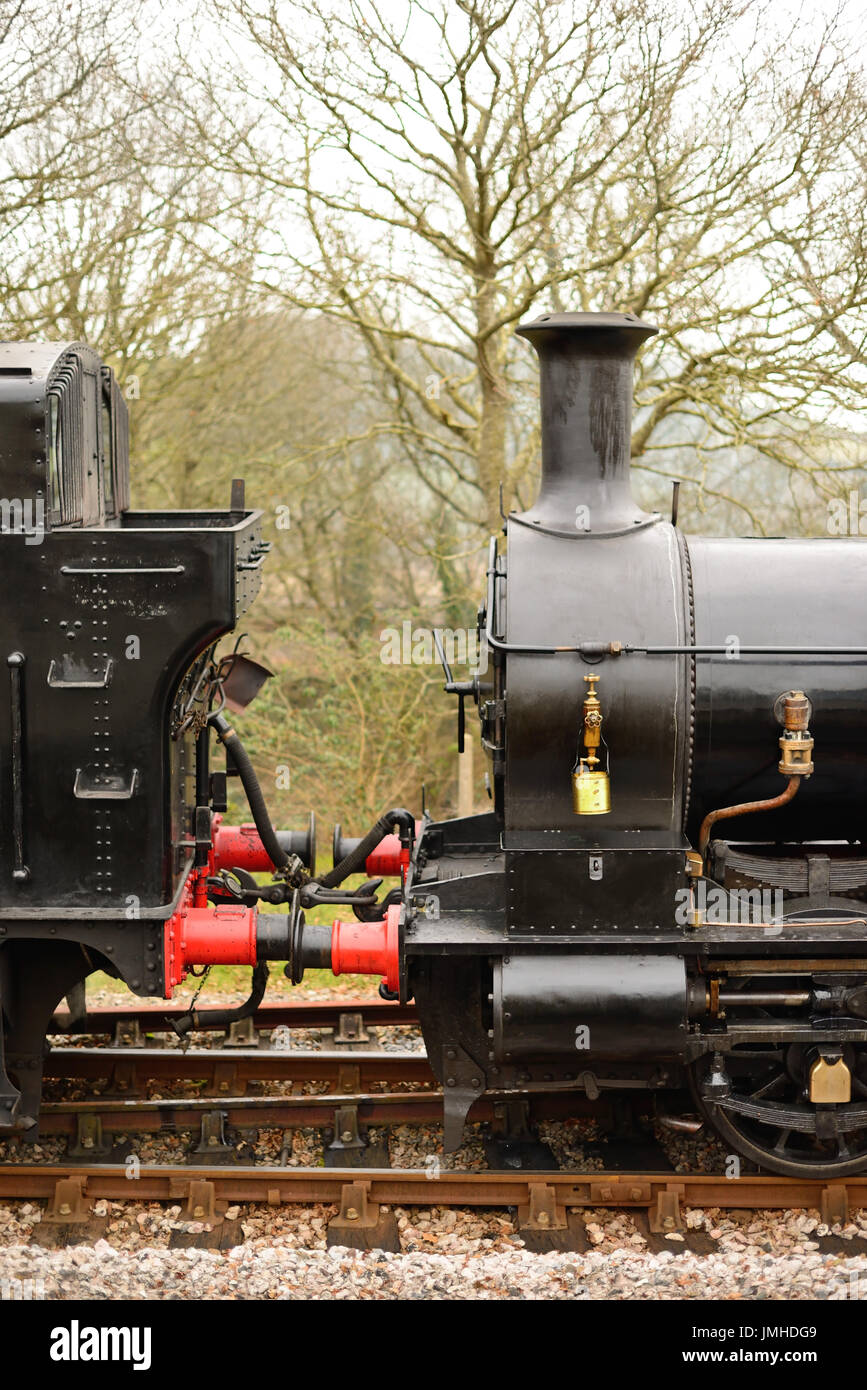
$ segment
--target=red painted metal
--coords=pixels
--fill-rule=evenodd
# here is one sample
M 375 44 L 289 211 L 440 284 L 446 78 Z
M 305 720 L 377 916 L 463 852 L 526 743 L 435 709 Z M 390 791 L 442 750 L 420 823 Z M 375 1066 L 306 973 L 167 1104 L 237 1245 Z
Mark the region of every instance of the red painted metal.
M 270 872 L 274 867 L 253 823 L 245 823 L 238 826 L 223 825 L 219 816 L 214 816 L 212 832 L 214 848 L 213 853 L 213 872 L 225 869 L 241 868 L 251 872 Z
M 399 929 L 400 904 L 392 904 L 383 920 L 372 922 L 334 920 L 332 927 L 331 961 L 333 974 L 370 974 L 383 976 L 387 989 L 395 991 L 399 988 Z
M 213 847 L 206 866 L 191 871 L 177 910 L 166 920 L 164 944 L 165 972 L 165 998 L 171 998 L 174 987 L 185 979 L 190 967 L 199 965 L 230 964 L 255 965 L 258 909 L 238 904 L 208 906 L 206 878 L 224 869 L 242 868 L 255 873 L 274 868 L 253 823 L 227 827 L 216 814 L 212 822 Z M 384 919 L 376 922 L 334 921 L 332 928 L 332 969 L 334 974 L 369 974 L 383 976 L 388 989 L 397 991 L 399 978 L 399 905 L 391 905 Z M 368 877 L 403 876 L 409 861 L 409 851 L 403 848 L 397 835 L 388 835 L 366 861 Z
M 206 908 L 192 907 L 182 914 L 180 945 L 186 963 L 191 965 L 216 964 L 231 964 L 252 965 L 256 963 L 256 939 L 257 909 L 240 904 L 225 904 Z
M 219 964 L 256 964 L 256 947 L 257 909 L 240 904 L 232 904 L 213 906 L 201 905 L 205 882 L 209 869 L 193 870 L 188 879 L 178 909 L 166 920 L 164 940 L 165 976 L 165 998 L 171 998 L 175 986 L 183 981 L 191 966 Z
M 196 904 L 207 869 L 190 874 L 180 906 L 165 923 L 165 997 L 171 999 L 174 987 L 185 979 L 190 967 L 200 965 L 227 964 L 255 965 L 258 909 L 238 904 L 200 907 Z M 384 919 L 374 922 L 336 919 L 332 925 L 331 961 L 333 974 L 368 974 L 382 976 L 388 989 L 395 991 L 399 988 L 399 904 L 392 904 Z
M 385 837 L 366 860 L 366 872 L 369 877 L 403 877 L 410 858 L 409 849 L 401 846 L 400 837 L 394 833 Z
M 214 815 L 212 832 L 214 845 L 211 873 L 223 869 L 242 868 L 252 872 L 270 872 L 274 867 L 252 822 L 237 826 L 223 825 L 221 815 Z M 410 858 L 409 849 L 402 847 L 399 835 L 391 834 L 386 836 L 367 858 L 365 868 L 368 877 L 404 877 Z

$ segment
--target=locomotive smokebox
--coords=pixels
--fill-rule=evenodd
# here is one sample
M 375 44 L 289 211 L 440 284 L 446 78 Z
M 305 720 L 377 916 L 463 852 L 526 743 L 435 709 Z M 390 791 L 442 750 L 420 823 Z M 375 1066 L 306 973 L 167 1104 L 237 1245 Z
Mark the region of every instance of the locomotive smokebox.
M 584 531 L 599 534 L 622 533 L 655 519 L 635 505 L 630 486 L 630 452 L 634 357 L 643 342 L 658 331 L 631 314 L 605 313 L 550 313 L 522 326 L 516 331 L 533 345 L 539 357 L 542 446 L 541 490 L 534 506 L 519 519 L 543 530 L 572 535 Z

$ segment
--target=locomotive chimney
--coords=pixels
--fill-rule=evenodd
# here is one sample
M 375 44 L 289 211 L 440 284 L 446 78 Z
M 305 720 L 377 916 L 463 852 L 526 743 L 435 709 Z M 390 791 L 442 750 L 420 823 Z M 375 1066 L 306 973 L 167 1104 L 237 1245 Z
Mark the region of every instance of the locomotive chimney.
M 518 334 L 530 341 L 539 356 L 542 435 L 542 472 L 540 492 L 534 505 L 517 520 L 559 534 L 607 534 L 628 531 L 657 519 L 636 506 L 630 487 L 630 448 L 634 358 L 641 344 L 658 330 L 628 313 L 550 313 L 517 328 Z

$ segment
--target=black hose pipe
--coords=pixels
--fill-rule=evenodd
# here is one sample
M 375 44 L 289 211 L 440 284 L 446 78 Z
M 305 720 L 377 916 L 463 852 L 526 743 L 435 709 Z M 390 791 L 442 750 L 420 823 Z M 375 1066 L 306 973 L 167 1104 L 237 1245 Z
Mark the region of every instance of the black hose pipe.
M 173 1029 L 179 1037 L 184 1038 L 189 1031 L 208 1026 L 215 1027 L 225 1026 L 253 1015 L 261 1003 L 265 993 L 269 976 L 269 968 L 266 961 L 259 961 L 253 969 L 251 980 L 251 992 L 246 1001 L 234 1008 L 221 1010 L 191 1010 L 176 1020 L 171 1020 Z
M 415 830 L 415 819 L 411 812 L 403 808 L 395 808 L 384 813 L 372 828 L 342 860 L 318 880 L 324 888 L 336 887 L 354 873 L 363 871 L 368 857 L 387 835 L 392 834 L 395 826 L 399 827 L 402 841 L 411 845 Z
M 260 785 L 253 766 L 239 737 L 224 715 L 218 713 L 211 716 L 211 721 L 221 742 L 237 768 L 257 831 L 265 849 L 276 869 L 283 869 L 288 864 L 288 855 L 281 845 L 271 821 Z

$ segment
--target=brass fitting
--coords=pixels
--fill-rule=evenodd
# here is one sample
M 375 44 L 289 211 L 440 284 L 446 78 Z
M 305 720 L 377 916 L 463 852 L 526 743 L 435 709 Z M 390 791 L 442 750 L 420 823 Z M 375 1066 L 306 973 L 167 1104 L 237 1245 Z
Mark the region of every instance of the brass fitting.
M 610 787 L 608 771 L 600 768 L 597 752 L 602 741 L 602 712 L 596 689 L 600 677 L 593 673 L 583 677 L 588 686 L 583 704 L 582 723 L 578 755 L 572 774 L 574 812 L 579 815 L 607 814 L 610 810 Z M 582 743 L 587 756 L 581 756 Z
M 703 861 L 701 855 L 694 851 L 687 851 L 685 857 L 685 872 L 689 882 L 689 892 L 690 898 L 689 915 L 687 925 L 694 930 L 704 925 L 704 915 L 702 911 L 696 904 L 696 896 L 693 881 L 702 877 L 704 870 Z
M 852 1078 L 850 1070 L 841 1055 L 833 1058 L 820 1055 L 810 1068 L 809 1081 L 809 1092 L 811 1104 L 845 1104 L 851 1102 Z
M 583 739 L 585 746 L 589 752 L 599 747 L 601 740 L 602 715 L 600 703 L 596 690 L 596 686 L 600 677 L 594 673 L 585 676 L 584 680 L 589 686 L 583 705 Z
M 796 776 L 809 777 L 814 770 L 812 755 L 814 741 L 810 734 L 808 725 L 811 708 L 810 702 L 803 691 L 795 690 L 787 693 L 782 699 L 782 720 L 784 731 L 779 741 L 782 756 L 778 765 L 780 773 L 788 777 Z
M 704 871 L 703 861 L 701 855 L 694 851 L 687 851 L 685 855 L 685 871 L 688 877 L 693 878 L 698 878 L 702 876 Z

